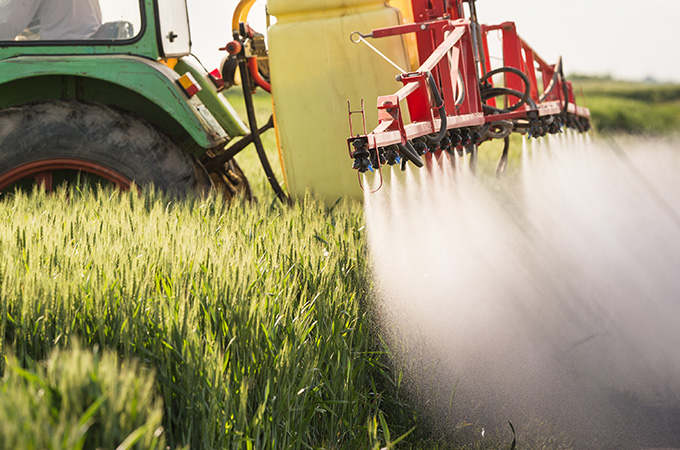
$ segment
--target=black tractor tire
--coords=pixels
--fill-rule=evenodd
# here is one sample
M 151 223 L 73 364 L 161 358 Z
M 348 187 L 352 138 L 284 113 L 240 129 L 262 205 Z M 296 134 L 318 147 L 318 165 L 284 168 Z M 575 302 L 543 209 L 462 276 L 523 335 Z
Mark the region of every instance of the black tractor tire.
M 197 160 L 182 149 L 177 143 L 137 116 L 97 103 L 72 100 L 49 100 L 10 108 L 0 111 L 0 188 L 6 188 L 18 177 L 39 179 L 39 170 L 49 171 L 58 168 L 66 168 L 74 171 L 92 173 L 124 188 L 132 181 L 139 186 L 152 183 L 158 189 L 181 197 L 191 191 L 203 192 L 211 187 L 210 178 Z

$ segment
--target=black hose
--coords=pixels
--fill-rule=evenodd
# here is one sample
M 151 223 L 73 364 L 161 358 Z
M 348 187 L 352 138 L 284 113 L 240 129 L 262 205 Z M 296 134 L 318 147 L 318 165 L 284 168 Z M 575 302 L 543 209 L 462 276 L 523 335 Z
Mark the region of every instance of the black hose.
M 507 108 L 497 108 L 483 103 L 483 109 L 488 112 L 495 113 L 505 113 L 514 111 L 527 103 L 535 110 L 537 106 L 530 97 L 531 90 L 529 78 L 521 70 L 511 67 L 506 66 L 498 68 L 487 73 L 480 79 L 482 101 L 484 102 L 490 98 L 498 96 L 506 96 L 511 95 L 520 98 L 518 102 Z M 487 84 L 488 80 L 495 75 L 502 73 L 512 73 L 520 77 L 525 85 L 525 89 L 524 93 L 505 87 L 494 87 Z
M 543 93 L 539 98 L 539 103 L 544 101 L 553 91 L 558 81 L 561 77 L 562 71 L 562 60 L 560 56 L 557 64 L 550 83 Z
M 435 106 L 438 110 L 441 124 L 439 132 L 434 137 L 427 135 L 425 137 L 428 143 L 433 144 L 439 143 L 445 136 L 447 129 L 447 115 L 445 105 L 431 72 L 428 72 L 428 81 L 435 102 Z
M 421 168 L 425 165 L 421 158 L 408 140 L 405 145 L 400 143 L 398 145 L 401 152 L 408 160 L 418 167 Z M 404 167 L 402 164 L 402 170 Z
M 549 85 L 539 99 L 539 102 L 543 102 L 552 92 L 557 84 L 559 79 L 562 83 L 562 87 L 564 99 L 564 104 L 562 108 L 561 114 L 565 116 L 568 110 L 569 98 L 568 87 L 566 83 L 566 79 L 563 72 L 562 58 L 560 57 L 556 66 L 553 76 Z
M 561 78 L 562 78 L 564 101 L 564 105 L 562 111 L 561 110 L 562 115 L 566 115 L 568 111 L 569 99 L 569 92 L 567 84 L 563 74 L 560 74 Z
M 239 61 L 239 68 L 242 78 L 242 84 L 249 125 L 251 130 L 252 140 L 256 148 L 259 159 L 269 182 L 272 188 L 281 202 L 288 205 L 293 203 L 280 186 L 272 169 L 261 141 L 255 113 L 251 90 L 251 83 L 246 60 L 241 58 Z
M 507 166 L 509 149 L 510 145 L 510 139 L 508 135 L 504 139 L 504 145 L 501 157 L 498 164 L 496 171 L 496 177 L 501 178 L 504 174 L 506 170 Z
M 514 127 L 513 122 L 506 120 L 502 120 L 486 124 L 483 128 L 482 135 L 482 139 L 502 139 L 508 136 L 512 131 Z
M 509 88 L 501 87 L 491 87 L 493 88 L 488 88 L 482 91 L 481 96 L 483 104 L 482 103 L 483 109 L 487 112 L 491 112 L 504 113 L 514 111 L 525 104 L 527 102 L 523 99 L 524 93 Z M 514 104 L 507 108 L 500 108 L 491 106 L 484 103 L 488 99 L 499 96 L 511 96 L 509 95 L 515 96 L 521 99 L 518 103 Z
M 556 69 L 556 74 L 558 74 L 561 81 L 562 81 L 562 85 L 564 98 L 564 104 L 561 113 L 565 117 L 568 111 L 569 97 L 569 92 L 565 77 L 563 71 L 562 60 L 560 56 L 558 63 L 558 67 Z

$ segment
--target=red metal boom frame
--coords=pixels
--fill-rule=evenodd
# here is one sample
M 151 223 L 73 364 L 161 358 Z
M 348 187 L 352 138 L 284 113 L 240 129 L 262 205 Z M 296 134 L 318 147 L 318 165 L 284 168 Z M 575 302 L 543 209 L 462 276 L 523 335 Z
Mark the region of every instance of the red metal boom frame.
M 476 133 L 471 143 L 478 144 L 499 135 L 486 132 L 499 124 L 511 131 L 527 132 L 533 136 L 560 131 L 563 125 L 582 131 L 589 129 L 590 110 L 576 105 L 572 84 L 564 79 L 560 62 L 552 65 L 545 62 L 518 34 L 514 22 L 505 22 L 498 25 L 478 25 L 473 0 L 412 0 L 414 23 L 372 30 L 369 36 L 375 38 L 415 33 L 420 65 L 418 69 L 397 78 L 405 85 L 395 93 L 378 97 L 377 102 L 379 125 L 369 133 L 348 138 L 348 147 L 351 157 L 371 155 L 373 159 L 372 168 L 380 169 L 382 164 L 380 152 L 389 146 L 406 145 L 442 131 L 442 108 L 434 102 L 436 95 L 428 83 L 428 77 L 432 76 L 443 100 L 446 115 L 445 122 L 447 130 L 464 130 Z M 502 32 L 502 47 L 505 79 L 501 89 L 505 88 L 505 104 L 498 108 L 495 96 L 483 96 L 495 89 L 493 77 L 483 77 L 492 70 L 489 59 L 488 33 L 497 30 Z M 464 2 L 470 3 L 470 18 L 464 18 Z M 404 101 L 411 121 L 407 124 L 404 119 Z M 508 89 L 523 94 L 524 102 L 516 95 L 508 94 Z M 542 86 L 539 90 L 537 70 L 541 72 Z M 441 146 L 433 148 L 430 142 L 430 151 L 442 151 Z M 456 142 L 456 147 L 461 148 L 467 142 Z M 352 114 L 358 111 L 350 111 L 350 126 Z M 355 167 L 364 171 L 355 161 Z

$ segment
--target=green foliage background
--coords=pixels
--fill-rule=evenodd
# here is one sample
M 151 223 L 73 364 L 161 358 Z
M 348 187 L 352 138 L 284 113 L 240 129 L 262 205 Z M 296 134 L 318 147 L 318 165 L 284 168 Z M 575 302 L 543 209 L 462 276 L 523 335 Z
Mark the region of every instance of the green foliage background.
M 587 106 L 591 111 L 595 128 L 599 133 L 670 134 L 676 134 L 680 132 L 680 85 L 619 81 L 604 77 L 572 76 L 577 97 L 577 103 Z

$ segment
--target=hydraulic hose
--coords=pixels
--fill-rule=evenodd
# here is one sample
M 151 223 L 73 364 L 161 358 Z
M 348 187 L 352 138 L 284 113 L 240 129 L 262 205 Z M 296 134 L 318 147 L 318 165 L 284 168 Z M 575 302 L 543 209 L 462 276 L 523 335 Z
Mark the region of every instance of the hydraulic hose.
M 563 74 L 560 68 L 560 76 L 562 80 L 562 84 L 564 99 L 564 103 L 562 111 L 561 110 L 562 115 L 566 115 L 568 111 L 569 99 L 569 90 Z
M 508 136 L 512 133 L 514 127 L 513 122 L 506 120 L 500 120 L 502 121 L 497 121 L 484 125 L 482 133 L 482 139 L 502 139 Z
M 445 105 L 431 72 L 428 72 L 428 81 L 435 102 L 435 106 L 438 110 L 441 124 L 440 129 L 435 137 L 427 135 L 425 137 L 429 144 L 437 144 L 445 137 L 447 129 L 447 115 Z
M 539 98 L 539 103 L 544 101 L 552 92 L 557 84 L 558 80 L 561 78 L 562 68 L 562 61 L 561 56 L 556 64 L 556 68 L 551 79 L 550 83 L 543 93 Z
M 293 203 L 280 186 L 272 169 L 261 141 L 255 113 L 251 90 L 251 84 L 246 60 L 243 58 L 239 60 L 239 69 L 243 79 L 242 85 L 246 109 L 253 142 L 256 148 L 259 159 L 269 182 L 272 188 L 281 202 L 288 205 Z
M 565 116 L 568 110 L 569 98 L 568 87 L 565 81 L 566 81 L 563 71 L 562 59 L 560 56 L 556 65 L 554 73 L 550 83 L 543 93 L 539 98 L 539 103 L 544 101 L 552 92 L 559 81 L 561 81 L 562 85 L 562 93 L 564 97 L 564 103 L 561 114 Z
M 496 113 L 505 113 L 514 111 L 528 103 L 534 110 L 537 106 L 530 96 L 531 91 L 529 78 L 521 70 L 511 67 L 504 66 L 491 71 L 484 75 L 480 80 L 482 101 L 484 102 L 489 99 L 498 96 L 506 96 L 511 95 L 520 98 L 518 102 L 507 108 L 497 108 L 483 103 L 483 108 L 485 112 Z M 525 89 L 524 93 L 509 88 L 488 86 L 486 83 L 495 75 L 501 73 L 512 73 L 520 77 L 525 85 Z
M 497 166 L 496 173 L 496 177 L 500 179 L 504 174 L 506 170 L 507 166 L 508 158 L 508 153 L 510 144 L 510 140 L 509 136 L 504 136 L 504 145 L 501 157 Z
M 257 57 L 251 57 L 248 61 L 248 66 L 251 75 L 256 84 L 264 90 L 269 93 L 271 93 L 271 86 L 269 82 L 268 82 L 260 75 L 257 63 Z
M 398 145 L 401 152 L 407 159 L 419 168 L 421 168 L 425 165 L 421 158 L 408 140 L 405 145 L 400 143 Z M 404 168 L 403 164 L 401 168 Z

